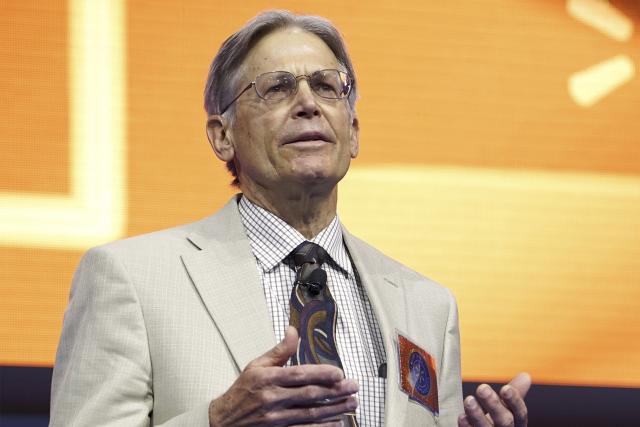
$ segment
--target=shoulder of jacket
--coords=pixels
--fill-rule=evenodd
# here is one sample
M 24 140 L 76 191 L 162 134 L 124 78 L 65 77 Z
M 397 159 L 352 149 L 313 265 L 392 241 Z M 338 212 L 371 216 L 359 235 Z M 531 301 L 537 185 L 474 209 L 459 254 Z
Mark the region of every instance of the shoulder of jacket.
M 418 286 L 424 286 L 427 291 L 447 294 L 452 295 L 450 290 L 436 281 L 409 267 L 397 260 L 387 255 L 380 250 L 356 236 L 349 234 L 348 239 L 351 244 L 367 259 L 373 260 L 378 270 L 385 274 L 401 277 L 404 284 L 414 284 Z
M 192 243 L 187 239 L 188 235 L 199 228 L 209 218 L 205 218 L 198 221 L 138 235 L 106 243 L 89 249 L 86 253 L 116 255 L 114 256 L 137 254 L 135 253 L 151 252 L 156 254 L 167 251 L 183 251 L 191 249 L 195 249 Z

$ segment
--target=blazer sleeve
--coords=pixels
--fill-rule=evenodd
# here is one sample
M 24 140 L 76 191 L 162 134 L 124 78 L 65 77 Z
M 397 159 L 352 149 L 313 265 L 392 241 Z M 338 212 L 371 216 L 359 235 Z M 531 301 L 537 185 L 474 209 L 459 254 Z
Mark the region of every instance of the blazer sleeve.
M 449 312 L 443 340 L 443 360 L 439 375 L 441 380 L 438 386 L 440 396 L 439 401 L 441 417 L 440 418 L 441 425 L 457 425 L 457 419 L 460 414 L 464 413 L 462 391 L 460 341 L 458 316 L 457 303 L 452 293 L 447 289 L 447 293 L 449 297 Z
M 144 317 L 138 296 L 124 264 L 107 246 L 90 250 L 82 259 L 73 279 L 69 303 L 64 316 L 63 329 L 57 352 L 53 375 L 50 420 L 50 426 L 82 426 L 93 425 L 116 426 L 150 426 L 152 418 L 153 402 L 152 369 Z M 192 410 L 166 422 L 164 426 L 181 425 L 208 426 L 208 406 L 200 405 Z

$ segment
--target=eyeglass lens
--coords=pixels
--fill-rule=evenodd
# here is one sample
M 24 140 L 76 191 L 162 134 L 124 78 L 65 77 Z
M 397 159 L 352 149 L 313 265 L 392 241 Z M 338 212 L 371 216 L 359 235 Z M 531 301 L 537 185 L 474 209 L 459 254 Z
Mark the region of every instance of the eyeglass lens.
M 297 91 L 298 79 L 305 76 L 300 76 L 297 78 L 291 73 L 283 71 L 275 71 L 262 74 L 256 78 L 255 87 L 258 95 L 265 100 L 281 100 L 287 98 Z M 308 77 L 308 82 L 311 89 L 318 95 L 324 98 L 333 99 L 339 99 L 347 96 L 350 88 L 350 82 L 346 73 L 335 70 L 318 70 Z

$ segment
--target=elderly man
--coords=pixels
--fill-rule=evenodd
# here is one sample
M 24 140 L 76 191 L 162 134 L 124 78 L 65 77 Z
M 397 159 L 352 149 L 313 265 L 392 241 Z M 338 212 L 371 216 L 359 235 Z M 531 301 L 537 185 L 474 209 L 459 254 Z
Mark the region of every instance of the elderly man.
M 458 324 L 455 300 L 449 291 L 396 262 L 348 233 L 336 217 L 337 187 L 359 150 L 358 121 L 355 111 L 356 85 L 353 68 L 337 30 L 325 19 L 274 11 L 260 15 L 226 40 L 212 64 L 205 92 L 208 138 L 217 157 L 226 163 L 242 193 L 231 200 L 220 212 L 199 222 L 102 246 L 87 252 L 76 272 L 55 365 L 52 396 L 51 425 L 198 426 L 302 425 L 397 426 L 490 426 L 526 426 L 526 408 L 522 399 L 530 383 L 527 376 L 518 377 L 497 394 L 486 385 L 462 404 Z

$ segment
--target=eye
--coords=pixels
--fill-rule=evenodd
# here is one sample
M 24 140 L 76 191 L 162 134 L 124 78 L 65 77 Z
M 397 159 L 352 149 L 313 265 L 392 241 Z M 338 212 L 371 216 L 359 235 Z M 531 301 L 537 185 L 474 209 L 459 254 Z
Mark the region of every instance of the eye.
M 334 98 L 338 96 L 339 91 L 335 85 L 327 81 L 318 81 L 314 83 L 314 89 L 318 94 L 322 96 Z
M 285 89 L 283 84 L 276 84 L 267 88 L 266 93 L 266 94 L 275 93 L 281 92 L 285 90 Z
M 256 87 L 260 96 L 266 99 L 283 99 L 290 95 L 290 93 L 295 89 L 296 79 L 287 74 L 275 73 L 270 73 L 263 76 L 266 77 L 261 78 Z

